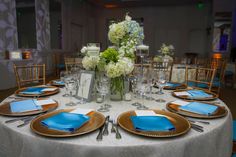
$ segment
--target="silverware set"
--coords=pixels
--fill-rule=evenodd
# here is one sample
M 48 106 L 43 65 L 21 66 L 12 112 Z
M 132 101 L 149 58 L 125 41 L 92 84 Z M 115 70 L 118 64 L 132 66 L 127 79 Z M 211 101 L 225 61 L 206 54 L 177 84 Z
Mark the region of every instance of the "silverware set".
M 100 126 L 99 132 L 96 139 L 98 140 L 96 141 L 101 141 L 103 140 L 103 136 L 107 136 L 109 135 L 109 131 L 108 128 L 110 122 L 112 124 L 111 129 L 111 133 L 115 133 L 116 140 L 117 139 L 121 139 L 122 137 L 119 131 L 117 123 L 115 119 L 110 119 L 110 116 L 106 116 L 104 125 L 101 128 Z
M 188 120 L 190 124 L 192 129 L 199 132 L 204 132 L 204 127 L 200 125 L 196 124 L 197 123 L 206 124 L 204 125 L 208 125 L 211 123 L 209 122 L 200 120 L 196 120 L 190 119 L 182 115 L 184 117 Z M 163 111 L 167 111 L 168 110 L 162 109 Z

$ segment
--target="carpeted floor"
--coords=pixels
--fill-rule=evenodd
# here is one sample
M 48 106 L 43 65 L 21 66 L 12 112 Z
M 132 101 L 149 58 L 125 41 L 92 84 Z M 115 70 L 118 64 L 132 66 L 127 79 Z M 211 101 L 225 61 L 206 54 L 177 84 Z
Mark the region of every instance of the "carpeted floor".
M 226 87 L 221 89 L 220 99 L 224 101 L 230 109 L 234 119 L 236 119 L 236 88 L 235 88 Z M 14 91 L 18 88 L 12 88 L 10 89 L 4 90 L 0 90 L 0 102 L 4 99 L 10 95 L 14 93 Z M 47 77 L 50 78 L 46 81 L 49 81 L 57 78 L 53 77 Z

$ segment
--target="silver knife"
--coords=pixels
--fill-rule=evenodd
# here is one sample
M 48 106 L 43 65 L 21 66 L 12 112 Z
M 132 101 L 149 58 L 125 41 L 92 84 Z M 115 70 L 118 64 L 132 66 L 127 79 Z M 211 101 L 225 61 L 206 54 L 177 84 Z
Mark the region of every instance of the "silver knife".
M 99 141 L 102 141 L 103 137 L 103 129 L 104 131 L 105 124 L 101 126 L 99 130 L 99 133 L 96 138 L 98 142 Z M 106 116 L 105 123 L 106 121 L 109 117 L 110 116 Z
M 110 116 L 107 116 L 105 122 L 104 129 L 102 133 L 104 136 L 107 136 L 109 133 L 108 129 L 109 121 Z

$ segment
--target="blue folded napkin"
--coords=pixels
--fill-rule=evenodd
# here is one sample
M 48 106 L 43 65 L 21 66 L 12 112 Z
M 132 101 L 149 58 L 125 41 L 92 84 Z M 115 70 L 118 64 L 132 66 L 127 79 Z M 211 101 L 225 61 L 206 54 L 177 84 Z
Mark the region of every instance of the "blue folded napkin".
M 159 116 L 130 116 L 131 120 L 135 129 L 139 131 L 168 131 L 175 130 L 175 128 L 173 124 L 165 117 Z
M 206 115 L 210 115 L 215 112 L 218 108 L 218 107 L 213 105 L 197 102 L 192 102 L 188 104 L 180 107 L 181 110 L 183 110 L 196 113 Z
M 56 84 L 60 85 L 64 85 L 66 84 L 62 81 L 52 81 Z
M 51 117 L 47 118 L 40 122 L 42 123 L 42 124 L 50 129 L 57 130 L 61 131 L 72 132 L 79 128 L 84 124 L 89 121 L 90 117 L 85 115 L 72 113 L 65 112 L 61 112 L 61 113 L 55 115 Z
M 192 96 L 190 97 L 197 98 L 209 98 L 213 96 L 209 94 L 208 94 L 201 90 L 188 90 L 190 91 L 186 91 Z
M 173 88 L 178 87 L 182 84 L 176 83 L 168 82 L 164 85 L 170 87 L 175 87 Z
M 33 99 L 29 99 L 31 100 L 26 100 L 14 102 L 11 102 L 10 105 L 11 112 L 24 112 L 37 110 L 41 110 L 42 108 L 41 106 L 37 106 L 35 102 L 36 100 L 37 102 L 36 98 L 35 100 Z
M 43 93 L 42 90 L 46 88 L 44 87 L 30 87 L 20 92 L 22 94 L 42 94 Z

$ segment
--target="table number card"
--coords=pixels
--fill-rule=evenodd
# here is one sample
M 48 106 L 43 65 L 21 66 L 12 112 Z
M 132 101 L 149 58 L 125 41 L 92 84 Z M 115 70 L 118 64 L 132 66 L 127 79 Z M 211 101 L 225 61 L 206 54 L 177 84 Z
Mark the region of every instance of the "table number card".
M 94 84 L 94 75 L 95 75 L 94 71 L 86 71 L 84 70 L 80 72 L 80 76 L 79 85 L 76 93 L 76 97 L 85 99 L 87 101 L 91 101 L 91 97 Z

